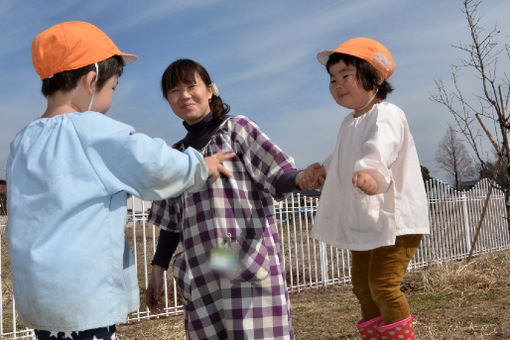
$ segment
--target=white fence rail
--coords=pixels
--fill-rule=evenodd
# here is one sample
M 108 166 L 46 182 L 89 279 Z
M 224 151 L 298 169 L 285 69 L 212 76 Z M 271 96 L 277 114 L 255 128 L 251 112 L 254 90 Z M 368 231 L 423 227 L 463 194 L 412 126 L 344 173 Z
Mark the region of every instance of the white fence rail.
M 280 238 L 281 251 L 289 289 L 291 293 L 307 289 L 350 282 L 350 255 L 348 251 L 332 247 L 310 238 L 310 233 L 319 201 L 317 197 L 308 197 L 297 194 L 283 201 L 276 203 L 275 212 Z M 471 250 L 471 243 L 476 231 L 489 185 L 487 180 L 480 181 L 471 191 L 458 192 L 447 185 L 432 179 L 426 185 L 430 205 L 429 214 L 431 225 L 431 233 L 424 238 L 415 256 L 410 264 L 409 269 L 419 268 L 446 261 L 465 259 Z M 149 313 L 144 302 L 144 294 L 149 278 L 150 264 L 157 240 L 159 229 L 146 222 L 151 202 L 144 201 L 132 196 L 128 201 L 128 219 L 126 230 L 135 256 L 141 295 L 141 309 L 129 315 L 130 322 L 161 316 L 183 314 L 183 308 L 171 273 L 167 273 L 165 284 L 165 312 L 160 314 Z M 493 190 L 478 240 L 473 255 L 510 249 L 510 239 L 505 206 L 504 192 L 498 190 Z M 8 339 L 34 338 L 33 331 L 18 323 L 15 317 L 15 303 L 12 298 L 12 293 L 8 260 L 5 248 L 5 237 L 2 231 L 0 247 L 0 284 L 1 292 L 0 317 L 0 338 Z M 0 228 L 5 228 L 6 216 L 0 222 Z

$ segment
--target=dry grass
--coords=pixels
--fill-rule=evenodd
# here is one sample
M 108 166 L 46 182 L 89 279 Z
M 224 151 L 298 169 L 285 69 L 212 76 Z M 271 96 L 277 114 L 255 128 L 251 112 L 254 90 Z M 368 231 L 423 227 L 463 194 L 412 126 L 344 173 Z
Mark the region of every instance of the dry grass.
M 458 339 L 510 339 L 510 251 L 482 255 L 468 263 L 464 261 L 450 262 L 431 267 L 426 270 L 418 270 L 407 273 L 403 284 L 414 315 L 417 339 L 451 340 Z M 290 294 L 293 323 L 297 339 L 359 339 L 355 325 L 359 317 L 359 307 L 349 285 L 316 289 Z M 118 339 L 123 340 L 159 339 L 164 340 L 184 338 L 183 316 L 166 317 L 118 326 Z M 4 237 L 2 237 L 2 298 L 4 317 L 4 331 L 11 326 L 11 285 Z M 143 273 L 141 253 L 138 253 L 138 270 Z M 136 237 L 139 243 L 141 235 L 137 230 Z M 152 235 L 148 233 L 146 238 L 151 239 Z M 139 279 L 142 283 L 144 279 L 140 274 Z M 152 253 L 152 248 L 148 247 L 148 252 Z M 128 233 L 131 243 L 133 237 Z M 144 292 L 142 288 L 142 305 Z
M 415 318 L 416 338 L 423 340 L 510 339 L 510 250 L 474 258 L 470 263 L 462 261 L 437 265 L 426 270 L 415 271 L 407 273 L 403 284 Z M 355 324 L 359 317 L 359 308 L 357 302 L 348 285 L 311 290 L 291 295 L 291 304 L 293 323 L 297 339 L 359 339 Z M 119 326 L 118 332 L 119 339 L 184 339 L 184 334 L 182 316 L 146 321 L 140 323 Z
M 175 316 L 166 318 L 156 319 L 125 325 L 121 325 L 117 327 L 117 340 L 140 340 L 145 339 L 156 340 L 166 340 L 185 339 L 185 334 L 183 320 L 182 316 Z

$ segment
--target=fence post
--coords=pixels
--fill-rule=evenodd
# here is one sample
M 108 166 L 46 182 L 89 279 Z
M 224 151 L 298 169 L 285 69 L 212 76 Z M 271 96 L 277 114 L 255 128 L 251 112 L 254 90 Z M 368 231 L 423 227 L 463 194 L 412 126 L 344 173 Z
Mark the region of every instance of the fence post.
M 324 242 L 320 241 L 319 244 L 320 263 L 321 265 L 321 273 L 323 281 L 323 286 L 326 287 L 327 285 L 327 281 L 329 280 L 328 275 L 328 263 L 327 250 L 327 246 Z
M 3 290 L 4 292 L 2 285 L 2 275 L 0 275 L 0 337 L 4 334 L 3 327 Z M 3 226 L 0 225 L 1 230 L 0 231 L 0 274 L 3 274 L 3 268 L 1 267 L 2 245 L 1 241 L 3 236 Z
M 469 215 L 467 207 L 467 200 L 466 193 L 462 191 L 462 197 L 461 195 L 462 201 L 462 205 L 464 222 L 465 236 L 467 247 L 467 253 L 469 254 L 471 251 L 471 241 L 470 232 L 469 219 Z

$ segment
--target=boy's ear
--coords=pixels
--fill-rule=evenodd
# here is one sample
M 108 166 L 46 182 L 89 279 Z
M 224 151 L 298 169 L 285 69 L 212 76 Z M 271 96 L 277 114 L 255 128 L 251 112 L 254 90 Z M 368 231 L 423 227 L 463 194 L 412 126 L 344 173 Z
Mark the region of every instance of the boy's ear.
M 94 93 L 96 81 L 96 72 L 94 71 L 89 71 L 88 73 L 83 76 L 80 80 L 80 82 L 84 82 L 82 84 L 85 88 L 87 92 L 91 95 Z

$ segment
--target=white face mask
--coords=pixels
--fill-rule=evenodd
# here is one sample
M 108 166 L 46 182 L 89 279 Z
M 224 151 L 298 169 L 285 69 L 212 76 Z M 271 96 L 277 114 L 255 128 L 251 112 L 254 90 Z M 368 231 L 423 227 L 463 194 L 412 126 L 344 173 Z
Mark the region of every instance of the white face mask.
M 88 107 L 87 111 L 90 111 L 92 106 L 96 90 L 96 86 L 95 85 L 98 79 L 99 73 L 98 63 L 96 61 L 94 64 L 96 70 L 96 74 L 93 86 L 94 86 L 93 91 L 93 93 L 90 101 Z

